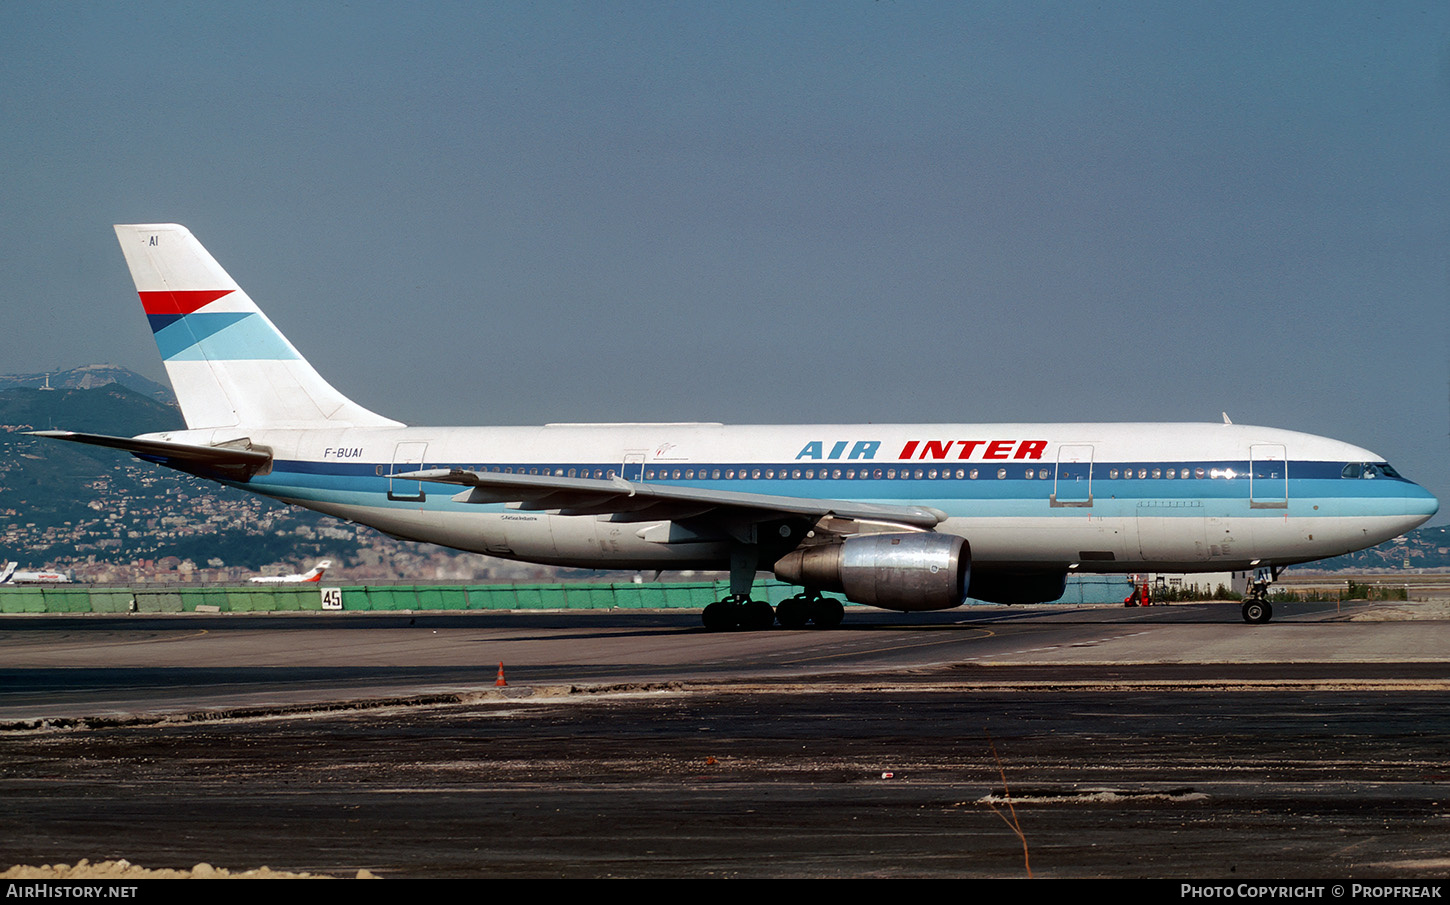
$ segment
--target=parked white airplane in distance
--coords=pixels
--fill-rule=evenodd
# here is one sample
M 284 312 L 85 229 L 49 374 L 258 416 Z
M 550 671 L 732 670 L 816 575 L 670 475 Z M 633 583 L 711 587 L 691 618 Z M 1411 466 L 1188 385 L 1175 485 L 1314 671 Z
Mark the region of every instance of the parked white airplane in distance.
M 116 231 L 188 428 L 130 438 L 51 431 L 39 435 L 124 449 L 146 460 L 379 529 L 393 536 L 530 562 L 599 569 L 730 569 L 731 594 L 703 611 L 709 628 L 835 626 L 844 609 L 821 592 L 835 591 L 856 602 L 899 611 L 945 609 L 973 599 L 1011 604 L 1057 600 L 1069 574 L 1259 570 L 1275 578 L 1282 567 L 1370 547 L 1420 525 L 1438 510 L 1438 500 L 1366 449 L 1305 433 L 1233 424 L 1000 424 L 737 426 L 706 423 L 549 424 L 539 427 L 410 427 L 364 409 L 327 383 L 190 233 L 182 225 L 117 225 Z M 749 598 L 758 568 L 805 589 L 776 607 Z M 1272 612 L 1261 586 L 1242 606 L 1246 622 L 1267 622 Z
M 71 583 L 72 579 L 66 575 L 58 572 L 46 571 L 34 571 L 18 570 L 18 562 L 6 562 L 0 565 L 0 585 L 7 584 L 64 583 Z
M 263 576 L 252 577 L 247 580 L 253 583 L 319 583 L 325 571 L 332 566 L 332 560 L 321 560 L 308 571 L 304 573 L 274 576 Z

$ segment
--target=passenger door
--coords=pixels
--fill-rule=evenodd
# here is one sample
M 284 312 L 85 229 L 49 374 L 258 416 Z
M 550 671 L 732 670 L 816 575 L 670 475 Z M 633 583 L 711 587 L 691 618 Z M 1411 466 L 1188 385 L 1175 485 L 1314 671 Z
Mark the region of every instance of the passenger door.
M 1065 444 L 1058 447 L 1056 472 L 1051 503 L 1053 507 L 1091 507 L 1093 503 L 1092 490 L 1092 468 L 1094 448 L 1091 444 Z
M 1250 507 L 1260 509 L 1288 509 L 1287 463 L 1285 446 L 1280 444 L 1255 444 L 1250 446 Z

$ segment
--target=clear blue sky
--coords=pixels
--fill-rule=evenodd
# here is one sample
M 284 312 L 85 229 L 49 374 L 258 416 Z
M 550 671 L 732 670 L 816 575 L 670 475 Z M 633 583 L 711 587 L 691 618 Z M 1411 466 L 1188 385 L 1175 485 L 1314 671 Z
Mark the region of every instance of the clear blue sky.
M 1219 419 L 1302 429 L 1371 447 L 1450 503 L 1450 3 L 931 3 L 882 1 L 818 3 L 11 3 L 0 5 L 0 131 L 4 216 L 0 217 L 1 373 L 28 372 L 108 360 L 159 378 L 163 371 L 109 225 L 170 220 L 187 224 L 333 384 L 366 405 L 411 423 L 536 423 L 549 420 L 900 421 Z

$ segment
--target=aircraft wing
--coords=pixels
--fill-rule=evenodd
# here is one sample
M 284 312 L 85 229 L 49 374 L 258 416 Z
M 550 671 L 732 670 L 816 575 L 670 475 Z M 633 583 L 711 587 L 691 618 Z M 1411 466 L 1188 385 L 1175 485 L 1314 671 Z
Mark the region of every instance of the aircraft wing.
M 124 450 L 141 459 L 205 477 L 244 481 L 270 467 L 271 453 L 243 445 L 211 446 L 56 430 L 26 432 L 33 436 L 55 439 Z
M 624 521 L 691 520 L 714 514 L 748 522 L 766 521 L 782 517 L 835 518 L 891 522 L 929 531 L 948 517 L 944 512 L 929 507 L 793 497 L 713 489 L 627 481 L 622 478 L 600 479 L 512 474 L 455 469 L 432 469 L 391 475 L 396 479 L 459 485 L 470 489 L 454 497 L 455 501 L 475 503 L 510 503 L 516 509 L 553 511 L 563 515 L 614 514 Z

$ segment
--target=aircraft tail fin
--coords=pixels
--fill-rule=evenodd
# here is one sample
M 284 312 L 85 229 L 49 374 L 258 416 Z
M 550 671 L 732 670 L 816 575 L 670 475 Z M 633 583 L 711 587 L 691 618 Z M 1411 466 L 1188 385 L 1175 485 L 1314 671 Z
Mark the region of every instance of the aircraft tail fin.
M 189 429 L 224 427 L 402 426 L 351 401 L 322 378 L 186 228 L 176 224 L 115 225 L 116 233 Z
M 18 567 L 18 562 L 6 562 L 0 565 L 0 584 L 9 583 Z
M 332 566 L 332 560 L 322 560 L 317 563 L 306 575 L 303 581 L 308 582 L 320 582 L 326 570 Z

